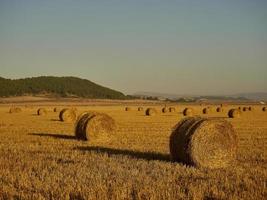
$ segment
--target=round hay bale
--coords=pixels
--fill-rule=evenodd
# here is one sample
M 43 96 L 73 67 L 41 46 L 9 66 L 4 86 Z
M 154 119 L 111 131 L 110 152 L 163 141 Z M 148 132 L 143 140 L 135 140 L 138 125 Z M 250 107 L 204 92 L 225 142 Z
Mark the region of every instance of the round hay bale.
M 131 111 L 131 108 L 130 107 L 126 107 L 125 110 L 126 111 Z
M 73 122 L 75 121 L 77 116 L 76 117 L 76 113 L 75 110 L 66 108 L 60 111 L 62 112 L 59 113 L 59 117 L 60 121 L 65 122 Z
M 100 113 L 92 112 L 85 112 L 79 116 L 75 126 L 75 135 L 77 139 L 87 141 L 101 139 L 99 140 L 109 139 L 112 134 L 113 133 L 114 133 L 116 129 L 116 125 L 114 119 L 113 119 L 108 115 Z
M 242 111 L 243 109 L 243 112 L 245 112 L 249 111 L 249 108 L 247 107 L 243 107 Z
M 148 108 L 145 113 L 147 117 L 148 116 L 154 116 L 158 113 L 157 112 L 155 108 Z
M 143 111 L 144 110 L 143 107 L 138 107 L 138 111 Z
M 194 110 L 191 108 L 185 108 L 183 112 L 183 115 L 186 116 L 193 116 L 194 114 Z
M 167 113 L 168 112 L 168 108 L 167 107 L 163 107 L 165 108 L 162 108 L 162 113 Z
M 9 109 L 9 113 L 18 113 L 22 112 L 22 109 L 18 107 L 12 107 Z
M 264 112 L 266 112 L 266 107 L 263 107 L 262 110 Z
M 222 113 L 224 109 L 221 107 L 219 107 L 215 110 L 220 113 L 221 111 Z
M 240 118 L 242 113 L 239 109 L 231 109 L 230 111 L 229 109 L 228 116 L 230 118 Z
M 188 165 L 192 165 L 197 167 L 213 169 L 224 168 L 232 165 L 235 160 L 237 151 L 237 137 L 232 125 L 228 122 L 222 119 L 208 119 L 197 117 L 190 117 L 182 120 L 176 125 L 170 137 L 170 142 L 169 144 L 171 157 L 172 161 L 181 162 Z
M 38 116 L 45 115 L 47 114 L 47 110 L 44 108 L 40 108 L 37 110 L 37 114 L 40 115 Z
M 208 107 L 203 109 L 203 114 L 210 114 L 211 113 L 211 109 Z
M 56 107 L 52 110 L 55 112 L 58 112 L 59 110 L 60 109 Z
M 254 107 L 250 107 L 252 106 L 248 107 L 249 112 L 250 111 L 254 111 Z
M 177 110 L 173 107 L 170 107 L 169 110 L 169 112 L 175 112 Z

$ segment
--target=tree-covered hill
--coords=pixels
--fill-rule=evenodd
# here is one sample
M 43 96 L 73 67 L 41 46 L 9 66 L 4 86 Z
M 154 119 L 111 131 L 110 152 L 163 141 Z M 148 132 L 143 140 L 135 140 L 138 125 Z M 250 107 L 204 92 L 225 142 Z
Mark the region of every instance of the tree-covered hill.
M 94 83 L 88 80 L 74 77 L 60 77 L 44 76 L 40 76 L 42 77 L 37 77 L 21 79 L 13 79 L 15 80 L 10 79 L 0 78 L 0 96 L 3 97 L 30 95 L 48 94 L 51 95 L 65 97 L 74 96 L 87 98 L 110 99 L 123 99 L 127 98 L 123 93 L 101 86 Z

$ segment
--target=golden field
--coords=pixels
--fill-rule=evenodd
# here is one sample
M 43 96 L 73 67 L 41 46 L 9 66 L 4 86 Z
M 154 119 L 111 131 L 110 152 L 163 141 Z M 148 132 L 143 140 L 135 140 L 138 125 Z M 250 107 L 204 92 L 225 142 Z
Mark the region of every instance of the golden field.
M 143 108 L 154 107 L 159 111 L 156 116 L 145 116 L 144 111 L 137 111 L 138 107 L 142 105 L 98 105 L 95 102 L 94 106 L 75 106 L 79 113 L 89 110 L 103 112 L 111 116 L 117 123 L 117 132 L 107 141 L 94 141 L 86 142 L 76 140 L 74 134 L 74 123 L 59 122 L 58 113 L 53 112 L 54 107 L 65 108 L 61 105 L 48 105 L 44 106 L 49 112 L 44 116 L 37 116 L 37 109 L 42 106 L 21 106 L 22 112 L 9 114 L 10 105 L 0 106 L 0 199 L 141 199 L 204 199 L 208 200 L 215 199 L 267 199 L 267 112 L 262 112 L 262 106 L 254 105 L 255 111 L 243 112 L 241 119 L 231 119 L 227 117 L 227 113 L 230 108 L 236 108 L 240 105 L 230 105 L 224 106 L 224 112 L 220 113 L 214 111 L 206 116 L 201 113 L 204 106 L 194 105 L 173 105 L 177 110 L 172 113 L 161 113 L 162 105 L 144 105 Z M 222 117 L 231 122 L 237 133 L 239 142 L 238 147 L 237 164 L 230 168 L 214 170 L 200 169 L 178 163 L 171 162 L 169 158 L 169 137 L 173 128 L 183 117 L 182 112 L 185 107 L 193 107 L 197 115 L 208 117 Z M 131 111 L 125 111 L 125 106 L 132 107 Z

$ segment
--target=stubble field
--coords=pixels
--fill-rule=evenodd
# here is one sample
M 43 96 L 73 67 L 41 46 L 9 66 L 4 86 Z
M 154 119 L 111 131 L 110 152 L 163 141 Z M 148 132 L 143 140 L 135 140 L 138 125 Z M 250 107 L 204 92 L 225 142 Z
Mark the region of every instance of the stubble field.
M 0 199 L 147 199 L 265 199 L 267 195 L 266 189 L 267 183 L 267 113 L 262 111 L 260 106 L 256 106 L 254 111 L 244 112 L 240 119 L 233 119 L 227 118 L 227 111 L 231 108 L 238 107 L 238 105 L 227 105 L 222 113 L 213 112 L 212 114 L 202 115 L 203 106 L 195 105 L 175 105 L 176 111 L 172 113 L 161 113 L 162 106 L 154 106 L 159 111 L 156 116 L 147 117 L 143 112 L 137 111 L 137 106 L 131 106 L 131 111 L 124 111 L 125 105 L 111 106 L 76 106 L 78 113 L 89 110 L 97 111 L 106 113 L 116 120 L 117 130 L 109 141 L 101 140 L 86 142 L 76 140 L 74 134 L 74 123 L 59 122 L 58 113 L 52 111 L 55 106 L 46 106 L 49 113 L 44 116 L 39 116 L 35 113 L 40 106 L 28 107 L 21 107 L 23 112 L 8 114 L 10 106 L 0 106 Z M 238 153 L 236 165 L 230 168 L 214 170 L 200 169 L 178 163 L 171 162 L 169 156 L 169 137 L 174 126 L 183 118 L 182 111 L 185 107 L 191 107 L 195 109 L 197 115 L 212 117 L 222 117 L 231 122 L 238 134 Z

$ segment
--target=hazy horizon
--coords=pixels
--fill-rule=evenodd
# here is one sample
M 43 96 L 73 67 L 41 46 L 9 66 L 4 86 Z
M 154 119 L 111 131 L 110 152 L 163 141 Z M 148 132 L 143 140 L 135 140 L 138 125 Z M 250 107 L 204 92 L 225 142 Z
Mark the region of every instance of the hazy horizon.
M 149 0 L 124 1 L 114 0 L 104 1 L 64 0 L 53 1 L 29 0 L 22 1 L 16 0 L 1 0 L 0 5 L 0 76 L 6 78 L 21 78 L 47 75 L 60 76 L 75 76 L 87 79 L 107 87 L 129 94 L 144 91 L 161 93 L 180 94 L 226 95 L 239 93 L 256 92 L 267 92 L 267 1 L 259 0 L 252 1 L 246 0 L 227 1 L 213 0 L 198 1 L 194 0 L 169 1 Z

